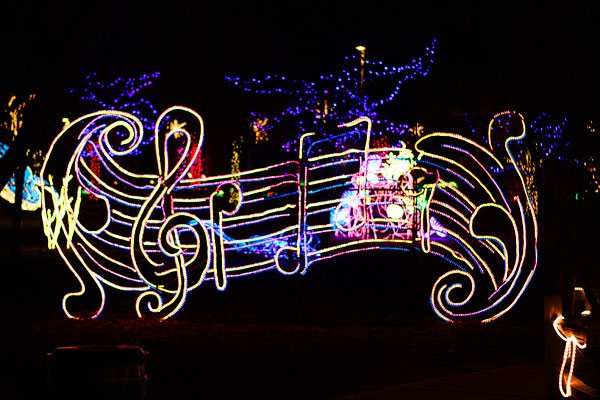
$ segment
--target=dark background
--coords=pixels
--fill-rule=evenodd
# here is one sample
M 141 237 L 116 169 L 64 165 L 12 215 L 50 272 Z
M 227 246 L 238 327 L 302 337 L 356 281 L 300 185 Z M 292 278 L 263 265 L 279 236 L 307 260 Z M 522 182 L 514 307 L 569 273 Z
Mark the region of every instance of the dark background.
M 422 54 L 432 40 L 437 39 L 437 54 L 429 76 L 406 83 L 400 95 L 387 109 L 391 114 L 408 118 L 426 116 L 431 120 L 441 119 L 452 113 L 471 112 L 488 116 L 509 109 L 527 113 L 551 112 L 555 115 L 592 119 L 599 108 L 596 54 L 598 50 L 598 6 L 596 2 L 444 2 L 369 2 L 352 5 L 346 2 L 241 3 L 225 2 L 105 2 L 68 3 L 5 2 L 1 11 L 2 58 L 3 70 L 0 87 L 1 92 L 34 92 L 38 94 L 37 119 L 46 121 L 36 131 L 48 130 L 41 136 L 53 136 L 63 117 L 75 118 L 76 111 L 66 98 L 66 89 L 82 84 L 85 73 L 96 72 L 105 80 L 120 76 L 136 76 L 141 73 L 162 72 L 152 101 L 160 109 L 176 104 L 192 107 L 204 117 L 208 134 L 222 137 L 235 129 L 261 99 L 245 97 L 224 80 L 225 75 L 247 78 L 278 74 L 302 79 L 336 71 L 344 56 L 356 54 L 355 45 L 367 46 L 367 58 L 391 65 L 403 65 Z M 429 122 L 432 129 L 447 129 Z
M 24 118 L 29 145 L 34 141 L 44 150 L 62 126 L 62 117 L 77 118 L 79 110 L 67 90 L 81 85 L 87 72 L 96 72 L 105 80 L 161 71 L 161 76 L 148 96 L 159 110 L 177 104 L 192 107 L 203 116 L 207 135 L 206 151 L 216 153 L 229 148 L 232 138 L 248 127 L 246 118 L 262 98 L 244 95 L 224 81 L 226 74 L 246 78 L 283 74 L 302 79 L 336 71 L 344 56 L 355 54 L 357 44 L 367 46 L 367 58 L 391 65 L 405 65 L 437 38 L 436 60 L 428 77 L 408 81 L 386 111 L 404 122 L 426 121 L 428 130 L 452 130 L 445 124 L 451 116 L 466 112 L 489 118 L 500 111 L 517 110 L 527 116 L 545 112 L 574 121 L 590 121 L 598 116 L 598 2 L 392 2 L 346 2 L 271 4 L 223 2 L 113 2 L 42 3 L 9 1 L 0 6 L 1 64 L 0 95 L 37 93 Z M 276 394 L 297 390 L 297 398 L 317 398 L 314 393 L 301 392 L 317 387 L 324 398 L 365 391 L 376 386 L 542 359 L 542 294 L 547 289 L 547 271 L 559 268 L 545 263 L 516 308 L 495 325 L 466 325 L 455 330 L 435 318 L 427 303 L 429 270 L 406 256 L 414 276 L 398 277 L 378 259 L 369 260 L 381 267 L 363 278 L 362 265 L 323 265 L 314 269 L 304 282 L 268 276 L 234 282 L 226 297 L 211 288 L 193 294 L 185 308 L 170 325 L 132 320 L 132 298 L 110 303 L 102 319 L 88 322 L 66 320 L 60 309 L 60 298 L 76 284 L 61 259 L 45 250 L 38 215 L 23 222 L 31 254 L 23 254 L 19 265 L 38 266 L 44 271 L 31 280 L 31 268 L 11 268 L 9 281 L 28 284 L 10 286 L 4 303 L 10 308 L 7 357 L 14 365 L 9 392 L 15 394 L 44 381 L 46 353 L 59 346 L 85 344 L 136 343 L 151 351 L 150 383 L 155 385 L 154 393 L 171 393 L 182 382 L 201 382 L 198 371 L 210 371 L 203 388 L 214 394 L 228 389 L 260 391 L 275 381 Z M 577 218 L 563 218 L 556 206 L 556 216 L 546 219 L 546 227 L 559 220 L 561 233 L 579 244 L 578 230 L 589 220 L 581 207 Z M 401 291 L 413 286 L 423 294 L 417 299 Z M 9 238 L 9 218 L 4 218 L 3 238 Z M 231 375 L 249 386 L 229 385 Z M 572 252 L 558 251 L 567 260 L 573 260 Z M 122 305 L 127 317 L 113 315 Z M 587 240 L 592 246 L 596 236 L 590 234 Z

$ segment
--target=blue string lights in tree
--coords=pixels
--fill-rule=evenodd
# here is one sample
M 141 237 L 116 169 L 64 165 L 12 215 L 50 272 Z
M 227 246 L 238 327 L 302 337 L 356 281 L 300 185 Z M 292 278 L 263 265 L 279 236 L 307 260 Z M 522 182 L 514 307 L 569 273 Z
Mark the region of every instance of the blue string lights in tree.
M 25 152 L 25 156 L 30 164 L 25 166 L 23 173 L 23 180 L 21 210 L 36 211 L 40 206 L 40 192 L 41 182 L 38 175 L 41 165 L 42 150 L 33 150 L 28 146 Z M 36 98 L 36 94 L 30 94 L 23 100 L 18 100 L 16 96 L 12 94 L 2 101 L 6 100 L 4 111 L 8 118 L 4 121 L 0 121 L 0 128 L 8 132 L 11 136 L 9 145 L 0 142 L 0 158 L 4 157 L 9 148 L 15 141 L 23 125 L 24 110 L 26 106 Z M 10 203 L 14 203 L 16 199 L 17 188 L 17 175 L 15 172 L 0 191 L 0 196 Z
M 36 169 L 36 161 L 39 165 L 39 159 L 41 156 L 41 150 L 37 150 L 31 157 L 34 163 L 35 172 L 30 166 L 26 166 L 24 173 L 24 178 L 22 194 L 22 210 L 34 211 L 40 208 L 41 204 L 40 200 L 41 194 L 40 187 L 42 186 L 39 174 L 39 167 Z M 0 192 L 0 196 L 10 203 L 15 203 L 16 183 L 16 178 L 14 174 L 13 175 L 8 182 Z M 1 142 L 0 143 L 0 157 L 1 159 L 9 148 L 9 146 Z
M 543 113 L 535 118 L 529 125 L 529 130 L 531 134 L 532 141 L 537 147 L 538 153 L 542 159 L 547 159 L 555 156 L 559 160 L 569 161 L 573 159 L 567 155 L 567 151 L 571 144 L 565 134 L 568 122 L 567 117 L 557 120 L 548 114 Z
M 88 74 L 85 78 L 85 83 L 81 92 L 70 88 L 70 93 L 80 95 L 80 100 L 92 105 L 90 110 L 86 111 L 111 110 L 115 110 L 128 112 L 136 116 L 142 123 L 145 131 L 148 135 L 143 138 L 141 145 L 144 146 L 153 143 L 154 137 L 154 122 L 158 113 L 151 101 L 142 97 L 140 92 L 152 84 L 159 76 L 161 72 L 157 72 L 150 74 L 144 74 L 138 77 L 125 78 L 119 77 L 110 81 L 101 81 L 95 72 Z M 139 154 L 141 150 L 137 149 L 135 155 Z
M 269 75 L 261 79 L 244 80 L 239 77 L 226 76 L 227 81 L 247 92 L 258 94 L 287 96 L 292 104 L 276 114 L 267 116 L 255 112 L 251 112 L 251 125 L 255 132 L 260 132 L 263 136 L 286 120 L 290 120 L 298 130 L 292 133 L 292 138 L 282 146 L 288 152 L 297 152 L 298 137 L 307 132 L 320 132 L 361 116 L 369 117 L 373 122 L 372 135 L 397 136 L 408 132 L 408 125 L 394 123 L 379 117 L 379 108 L 392 100 L 398 95 L 402 84 L 417 77 L 427 76 L 434 59 L 436 40 L 433 40 L 426 48 L 423 56 L 411 60 L 408 64 L 401 66 L 389 66 L 380 61 L 372 61 L 365 58 L 365 47 L 358 46 L 359 56 L 355 55 L 344 58 L 348 66 L 335 73 L 320 76 L 314 80 L 298 80 L 279 75 Z M 386 88 L 381 88 L 371 97 L 371 85 L 382 84 L 384 80 Z
M 568 122 L 567 118 L 557 118 L 543 112 L 531 119 L 526 128 L 528 133 L 527 143 L 517 148 L 515 153 L 516 163 L 523 172 L 525 181 L 535 212 L 538 212 L 539 200 L 538 174 L 543 163 L 549 160 L 556 160 L 574 163 L 578 162 L 577 158 L 570 154 L 572 145 L 567 136 Z M 478 123 L 473 115 L 465 114 L 464 120 L 474 137 L 479 133 L 488 131 Z M 491 171 L 499 172 L 496 167 L 490 166 Z M 505 129 L 504 128 L 491 126 L 492 133 L 495 128 Z M 479 128 L 474 127 L 479 124 Z M 485 135 L 482 139 L 486 140 Z
M 528 147 L 534 150 L 541 162 L 547 159 L 554 158 L 564 161 L 574 161 L 574 158 L 568 155 L 571 144 L 566 135 L 568 123 L 567 118 L 558 118 L 546 113 L 541 113 L 531 119 L 527 127 L 529 144 L 528 142 Z M 472 114 L 465 114 L 464 120 L 473 137 L 478 134 L 484 133 L 480 139 L 486 140 L 485 135 L 486 130 L 476 119 Z M 478 124 L 479 128 L 474 127 Z

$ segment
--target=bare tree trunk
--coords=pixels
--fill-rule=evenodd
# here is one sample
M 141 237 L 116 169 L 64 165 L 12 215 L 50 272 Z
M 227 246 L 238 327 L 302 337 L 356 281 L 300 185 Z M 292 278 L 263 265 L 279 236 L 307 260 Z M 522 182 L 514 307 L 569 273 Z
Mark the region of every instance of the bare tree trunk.
M 27 158 L 25 154 L 18 160 L 20 161 L 15 172 L 15 195 L 13 209 L 12 230 L 10 250 L 10 257 L 15 261 L 19 259 L 22 231 L 21 227 L 22 221 L 22 216 L 23 212 L 22 207 L 24 183 L 24 180 Z

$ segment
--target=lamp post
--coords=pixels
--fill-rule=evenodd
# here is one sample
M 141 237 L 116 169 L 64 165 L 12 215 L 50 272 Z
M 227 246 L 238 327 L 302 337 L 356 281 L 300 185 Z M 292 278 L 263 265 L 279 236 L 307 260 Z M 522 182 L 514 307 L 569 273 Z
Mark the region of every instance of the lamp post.
M 366 47 L 361 45 L 360 45 L 355 48 L 360 52 L 360 93 L 361 97 L 364 97 L 364 68 L 366 57 Z

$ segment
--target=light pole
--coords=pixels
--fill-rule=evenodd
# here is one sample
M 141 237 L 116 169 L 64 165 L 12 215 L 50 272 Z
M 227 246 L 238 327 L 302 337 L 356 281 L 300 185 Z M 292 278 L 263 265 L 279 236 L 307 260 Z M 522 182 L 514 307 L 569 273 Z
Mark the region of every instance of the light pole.
M 364 97 L 364 68 L 366 57 L 366 47 L 361 45 L 360 45 L 355 48 L 360 52 L 360 93 L 361 97 Z

